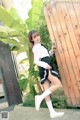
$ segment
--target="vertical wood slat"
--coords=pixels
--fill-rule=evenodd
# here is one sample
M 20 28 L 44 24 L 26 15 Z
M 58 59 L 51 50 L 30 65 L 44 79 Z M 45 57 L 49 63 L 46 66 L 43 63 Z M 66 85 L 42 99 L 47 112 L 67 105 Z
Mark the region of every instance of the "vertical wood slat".
M 74 35 L 76 36 L 75 39 L 74 39 L 74 36 L 73 35 L 71 40 L 72 40 L 73 50 L 75 55 L 75 60 L 76 61 L 74 65 L 77 68 L 73 70 L 75 71 L 76 79 L 77 80 L 76 86 L 77 85 L 78 89 L 79 89 L 79 95 L 80 95 L 80 71 L 79 70 L 80 70 L 80 49 L 79 49 L 79 46 L 78 43 L 80 43 L 80 41 L 77 42 L 78 39 L 77 38 L 76 34 L 78 34 L 80 31 L 79 23 L 78 23 L 77 31 L 76 31 L 77 33 L 75 33 L 75 29 L 74 29 L 74 23 L 72 27 L 73 28 Z M 68 9 L 67 10 L 68 12 L 71 13 L 70 11 L 68 11 L 69 10 L 69 7 L 71 9 L 71 4 L 70 3 L 66 5 L 68 6 Z M 75 16 L 73 12 L 74 10 L 72 9 L 72 13 L 73 13 L 73 15 Z M 73 19 L 71 22 L 73 22 L 74 21 L 75 17 Z M 72 15 L 70 15 L 70 19 Z M 78 17 L 80 14 L 78 14 Z M 70 32 L 70 34 L 73 34 Z M 74 42 L 73 40 L 75 40 Z M 75 20 L 76 21 L 76 20 Z M 79 29 L 78 29 L 79 28 Z M 77 44 L 77 45 L 76 45 Z M 79 99 L 80 99 L 80 98 Z M 80 100 L 79 101 L 80 101 Z
M 79 23 L 80 15 L 78 10 L 74 10 L 77 8 L 75 7 L 74 7 L 76 3 L 70 3 L 65 2 L 61 3 L 60 1 L 60 3 L 52 4 L 52 2 L 45 8 L 49 8 L 44 11 L 46 12 L 44 12 L 47 24 L 50 34 L 52 40 L 55 36 L 55 40 L 57 44 L 57 52 L 56 57 L 59 68 L 59 69 L 61 76 L 62 82 L 64 87 L 64 91 L 66 96 L 66 99 L 68 96 L 69 100 L 67 98 L 67 101 L 69 105 L 74 106 L 80 106 L 80 62 L 80 49 L 79 45 L 80 41 L 80 34 Z M 64 80 L 62 79 L 63 75 L 64 72 Z M 79 7 L 79 5 L 77 2 L 77 6 Z M 63 69 L 65 71 L 62 73 Z M 63 65 L 62 66 L 62 67 L 59 66 Z M 51 28 L 50 26 L 51 23 Z M 76 28 L 77 25 L 77 30 Z M 60 63 L 59 61 L 60 59 Z M 64 81 L 65 79 L 65 83 Z M 52 35 L 53 34 L 55 35 Z
M 54 10 L 54 14 L 50 14 L 52 15 L 52 22 L 54 25 L 53 29 L 54 29 L 55 32 L 54 33 L 56 37 L 56 42 L 60 45 L 58 47 L 60 48 L 59 52 L 60 51 L 59 53 L 61 57 L 61 61 L 62 61 L 64 67 L 64 71 L 66 78 L 69 91 L 71 98 L 74 98 L 70 101 L 72 101 L 72 104 L 76 103 L 76 99 L 73 90 L 74 92 L 73 86 L 71 86 L 71 81 L 70 81 L 71 79 L 68 68 L 66 67 L 68 67 L 67 64 L 69 64 L 69 61 L 65 60 L 68 59 L 66 57 L 70 58 L 68 56 L 67 50 L 65 44 L 63 34 L 62 36 L 63 33 L 61 29 L 61 28 L 58 16 L 56 13 L 56 9 L 54 8 L 52 8 L 52 13 Z M 69 80 L 70 82 L 67 81 Z M 53 20 L 54 18 L 54 22 Z M 55 26 L 55 30 L 54 28 Z M 63 39 L 63 43 L 62 41 Z M 66 52 L 66 56 L 65 54 Z
M 79 18 L 80 12 L 80 1 L 76 3 L 73 2 L 72 4 L 74 8 L 78 22 L 79 27 L 80 25 L 80 16 Z
M 69 12 L 68 13 L 65 3 L 63 6 L 64 9 L 62 10 L 65 10 L 65 14 L 66 12 L 65 16 L 65 20 L 69 33 L 70 39 L 72 44 L 73 50 L 75 54 L 76 60 L 77 63 L 79 68 L 80 68 L 80 51 L 76 38 L 74 30 L 70 19 Z M 69 5 L 71 6 L 70 3 Z M 68 7 L 68 9 L 69 9 L 69 8 Z
M 78 101 L 80 94 L 78 88 L 79 87 L 75 85 L 77 85 L 77 81 L 79 77 L 80 78 L 78 70 L 78 67 L 76 61 L 77 60 L 74 52 L 75 47 L 74 49 L 76 43 L 75 42 L 74 40 L 76 40 L 76 37 L 74 37 L 75 35 L 73 31 L 73 27 L 72 27 L 70 19 L 67 11 L 66 6 L 65 4 L 61 5 L 61 8 L 63 8 L 62 11 L 64 10 L 64 12 L 62 12 L 64 17 L 64 21 L 66 26 L 68 35 L 69 35 L 69 39 L 66 40 L 67 45 L 70 56 L 71 63 L 73 68 L 73 72 L 72 70 L 73 74 L 71 74 L 72 80 L 73 85 L 75 94 L 76 95 L 77 103 L 78 105 L 79 103 L 80 100 Z M 66 35 L 65 36 L 66 38 Z
M 74 3 L 76 4 L 72 3 L 76 16 L 78 23 L 77 29 L 76 27 L 77 33 L 76 32 L 77 36 L 79 46 L 79 50 L 80 48 L 80 16 L 79 18 L 80 12 L 80 4 L 76 3 Z M 78 9 L 77 10 L 77 8 L 78 8 Z M 78 31 L 78 29 L 79 29 L 79 30 Z
M 71 104 L 71 101 L 69 93 L 68 88 L 66 84 L 66 80 L 64 74 L 63 75 L 64 71 L 60 58 L 58 51 L 58 49 L 56 49 L 56 53 L 54 54 L 56 54 L 56 58 L 58 62 L 59 70 L 61 75 L 62 83 L 64 86 L 62 86 L 66 89 L 64 89 L 66 97 L 68 104 Z M 47 14 L 47 10 L 48 9 L 44 8 L 44 12 L 46 20 L 47 24 L 48 22 L 47 26 L 49 30 L 50 34 L 52 40 L 55 40 L 55 36 L 54 37 L 53 31 L 51 25 L 50 18 L 49 20 L 49 15 Z M 55 42 L 56 42 L 57 41 L 55 41 Z M 57 48 L 57 45 L 56 46 Z
M 60 37 L 61 44 L 63 49 L 63 56 L 62 61 L 65 61 L 65 64 L 64 62 L 62 63 L 66 65 L 64 65 L 66 71 L 65 72 L 67 79 L 68 88 L 70 93 L 71 98 L 73 98 L 72 101 L 73 104 L 77 102 L 76 101 L 73 87 L 71 84 L 71 79 L 70 72 L 68 68 L 68 64 L 70 68 L 70 65 L 71 67 L 69 55 L 67 49 L 67 47 L 65 43 L 65 39 L 64 34 L 65 32 L 63 30 L 61 25 L 59 24 L 61 24 L 60 19 L 61 17 L 58 12 L 60 11 L 57 12 L 57 9 L 56 11 L 56 15 L 54 15 L 54 18 L 57 23 L 58 21 L 58 28 L 57 26 L 58 30 L 58 33 Z M 67 60 L 68 58 L 68 62 Z M 54 9 L 53 10 L 54 12 Z M 58 18 L 58 16 L 59 16 L 59 17 Z M 57 25 L 57 24 L 56 23 L 56 25 Z M 70 81 L 70 82 L 69 83 L 69 81 Z
M 78 46 L 80 50 L 80 42 L 79 42 L 79 39 L 80 39 L 79 34 L 80 34 L 80 25 L 78 20 L 79 12 L 78 12 L 78 15 L 76 14 L 75 7 L 74 7 L 73 3 L 70 4 L 70 3 L 67 3 L 66 6 L 68 10 L 68 11 L 73 27 L 73 28 L 74 29 L 75 35 L 76 36 L 77 42 L 78 43 Z M 76 5 L 77 3 L 75 3 Z M 79 10 L 78 11 L 79 11 Z
M 76 82 L 75 79 L 74 80 L 72 78 L 73 86 L 74 86 L 74 91 L 77 99 L 77 104 L 79 104 L 79 101 L 80 101 L 79 96 L 80 96 L 80 94 L 79 94 L 78 86 L 76 87 Z M 68 17 L 68 19 L 64 19 L 64 22 L 63 23 L 65 22 L 66 23 L 66 26 L 68 30 L 67 30 L 69 35 L 71 33 L 71 35 L 74 33 L 69 31 L 72 31 L 72 27 L 70 21 L 68 21 L 69 20 L 69 17 Z M 72 62 L 73 67 L 75 67 L 73 72 L 76 70 L 77 64 L 76 64 L 76 59 L 75 59 L 75 56 L 72 56 L 72 54 L 74 55 L 74 53 L 71 53 L 72 51 L 69 52 L 71 58 L 72 59 L 71 63 Z M 62 9 L 62 11 L 64 18 L 65 18 L 65 15 L 69 16 L 67 14 L 69 13 L 66 13 L 67 11 L 65 11 L 66 10 L 66 6 L 65 9 Z M 78 68 L 76 72 L 77 75 L 74 76 L 75 77 L 78 75 L 79 77 L 80 78 L 79 74 L 77 74 L 77 73 L 80 73 L 78 72 Z M 70 46 L 71 43 L 68 43 L 67 46 Z M 70 39 L 73 40 L 74 38 L 72 39 L 72 36 L 70 36 Z M 64 7 L 65 4 L 62 4 L 62 7 Z M 68 38 L 66 42 L 68 42 Z M 71 49 L 73 49 L 71 45 Z M 73 77 L 73 75 L 70 76 Z M 62 18 L 62 16 L 60 18 Z M 72 41 L 75 44 L 74 42 Z M 73 60 L 74 60 L 74 63 Z M 77 92 L 77 95 L 76 95 Z M 75 51 L 73 50 L 73 51 Z M 78 100 L 79 99 L 79 101 Z M 58 6 L 59 7 L 59 6 Z M 64 11 L 64 12 L 63 11 Z M 59 13 L 60 14 L 60 13 Z M 62 15 L 62 14 L 61 14 Z M 67 23 L 66 22 L 67 22 Z M 70 28 L 69 28 L 70 27 Z M 66 28 L 65 29 L 66 29 Z M 69 50 L 69 49 L 68 49 Z M 76 66 L 76 67 L 75 67 Z M 70 69 L 69 69 L 70 70 Z M 75 83 L 74 83 L 75 82 Z

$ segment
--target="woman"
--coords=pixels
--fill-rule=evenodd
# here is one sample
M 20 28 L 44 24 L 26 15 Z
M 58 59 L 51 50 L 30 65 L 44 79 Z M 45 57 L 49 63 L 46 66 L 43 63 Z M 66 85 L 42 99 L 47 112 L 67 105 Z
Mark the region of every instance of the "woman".
M 39 111 L 40 105 L 43 99 L 45 98 L 47 106 L 49 110 L 50 114 L 50 118 L 54 118 L 56 117 L 63 116 L 64 114 L 64 112 L 56 112 L 53 107 L 52 104 L 50 96 L 50 94 L 60 87 L 62 87 L 61 83 L 59 79 L 59 76 L 57 72 L 55 72 L 50 63 L 50 54 L 52 54 L 52 50 L 48 53 L 47 49 L 43 46 L 41 44 L 41 38 L 39 34 L 36 30 L 31 30 L 28 35 L 29 40 L 32 46 L 32 50 L 34 55 L 34 62 L 38 67 L 39 65 L 39 70 L 41 81 L 41 83 L 44 89 L 44 93 L 43 93 L 40 95 L 36 95 L 35 98 L 35 106 L 37 111 Z M 51 86 L 50 87 L 50 82 L 53 85 Z

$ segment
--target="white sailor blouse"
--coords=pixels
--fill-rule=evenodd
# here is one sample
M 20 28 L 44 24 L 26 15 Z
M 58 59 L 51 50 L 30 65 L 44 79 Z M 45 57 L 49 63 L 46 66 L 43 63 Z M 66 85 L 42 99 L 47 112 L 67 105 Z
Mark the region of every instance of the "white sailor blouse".
M 49 57 L 53 54 L 55 53 L 53 52 L 54 53 L 50 52 L 51 51 L 47 52 L 49 51 L 43 46 L 39 43 L 40 44 L 35 44 L 32 50 L 34 54 L 34 62 L 35 64 L 44 68 L 46 68 L 48 64 L 42 61 L 40 61 L 40 59 L 45 57 L 48 56 Z

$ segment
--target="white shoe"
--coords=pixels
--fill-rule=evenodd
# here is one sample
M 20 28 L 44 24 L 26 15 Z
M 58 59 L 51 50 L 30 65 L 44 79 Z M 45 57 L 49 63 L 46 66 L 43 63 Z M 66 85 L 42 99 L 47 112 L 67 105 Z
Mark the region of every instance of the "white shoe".
M 39 95 L 36 95 L 35 98 L 35 105 L 36 111 L 39 111 L 41 101 Z
M 51 112 L 50 117 L 50 118 L 54 118 L 59 117 L 64 115 L 64 112 L 55 112 L 52 114 Z

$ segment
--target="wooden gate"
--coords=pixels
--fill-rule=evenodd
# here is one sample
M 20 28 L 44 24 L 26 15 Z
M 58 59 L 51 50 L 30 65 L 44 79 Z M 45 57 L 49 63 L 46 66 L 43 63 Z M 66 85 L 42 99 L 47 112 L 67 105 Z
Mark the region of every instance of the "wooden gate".
M 80 107 L 80 1 L 78 0 L 70 0 L 66 2 L 66 0 L 62 0 L 62 3 L 61 0 L 56 0 L 54 3 L 54 0 L 51 0 L 45 8 L 44 6 L 44 11 L 45 17 L 47 24 L 47 25 L 50 35 L 52 41 L 55 40 L 57 46 L 56 53 L 56 58 L 58 65 L 61 76 L 61 80 L 64 88 L 64 92 L 67 100 L 67 102 L 69 106 L 73 106 Z

